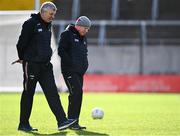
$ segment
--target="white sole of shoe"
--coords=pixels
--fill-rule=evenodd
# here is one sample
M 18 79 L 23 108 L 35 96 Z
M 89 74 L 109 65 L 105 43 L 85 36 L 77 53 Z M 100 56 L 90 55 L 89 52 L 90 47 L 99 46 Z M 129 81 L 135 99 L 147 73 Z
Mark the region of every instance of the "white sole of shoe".
M 58 130 L 63 130 L 67 128 L 76 122 L 78 120 L 75 120 L 69 124 L 66 125 L 61 127 L 58 127 Z

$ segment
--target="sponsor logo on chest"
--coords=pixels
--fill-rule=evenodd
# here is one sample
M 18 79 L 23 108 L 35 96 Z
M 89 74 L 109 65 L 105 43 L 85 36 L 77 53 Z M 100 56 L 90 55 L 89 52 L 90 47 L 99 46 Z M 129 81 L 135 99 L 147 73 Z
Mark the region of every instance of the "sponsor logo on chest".
M 76 38 L 73 40 L 78 43 L 80 42 L 80 40 Z M 83 41 L 83 44 L 86 45 L 87 44 L 86 41 Z
M 39 27 L 38 32 L 42 32 L 43 31 L 41 27 L 40 29 Z
M 74 41 L 76 42 L 80 42 L 78 41 L 80 40 L 75 38 Z
M 42 32 L 43 31 L 41 27 L 41 24 L 39 23 L 37 24 L 38 30 L 37 28 L 38 32 Z

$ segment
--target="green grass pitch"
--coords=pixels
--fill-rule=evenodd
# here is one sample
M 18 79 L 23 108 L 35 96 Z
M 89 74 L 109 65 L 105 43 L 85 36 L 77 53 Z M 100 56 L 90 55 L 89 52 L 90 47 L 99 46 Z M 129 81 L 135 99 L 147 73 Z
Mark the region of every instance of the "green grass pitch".
M 122 93 L 84 93 L 82 109 L 81 111 L 80 124 L 86 126 L 88 129 L 81 131 L 74 131 L 69 129 L 58 132 L 55 118 L 50 110 L 43 94 L 41 93 L 36 93 L 34 97 L 34 101 L 33 108 L 30 120 L 32 126 L 36 127 L 40 130 L 37 132 L 26 133 L 21 131 L 17 131 L 17 127 L 19 118 L 19 113 L 20 93 L 0 93 L 0 135 L 23 135 L 86 135 L 90 135 L 129 136 L 180 136 L 180 94 L 159 94 L 149 93 L 151 94 L 143 93 L 128 93 L 130 94 Z M 100 107 L 104 110 L 105 114 L 104 118 L 101 120 L 93 120 L 91 116 L 91 110 L 95 107 Z M 68 94 L 60 94 L 60 95 L 64 109 L 67 111 L 67 106 Z

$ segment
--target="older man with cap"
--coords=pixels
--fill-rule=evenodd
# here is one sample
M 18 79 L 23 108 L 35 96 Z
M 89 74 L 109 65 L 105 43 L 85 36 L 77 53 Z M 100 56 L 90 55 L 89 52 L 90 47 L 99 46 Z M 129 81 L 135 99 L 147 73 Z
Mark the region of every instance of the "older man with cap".
M 48 102 L 49 106 L 51 110 L 54 114 L 56 118 L 59 130 L 65 129 L 76 122 L 76 120 L 69 120 L 67 119 L 64 111 L 60 101 L 57 89 L 54 78 L 52 65 L 50 61 L 52 54 L 52 50 L 50 45 L 51 43 L 51 23 L 54 18 L 57 9 L 55 5 L 51 2 L 46 2 L 42 4 L 39 14 L 32 14 L 30 18 L 24 22 L 21 33 L 17 45 L 17 49 L 19 58 L 16 62 L 21 63 L 23 67 L 24 77 L 23 85 L 24 89 L 21 97 L 20 112 L 20 122 L 17 130 L 28 131 L 37 131 L 37 129 L 32 127 L 29 122 L 31 112 L 33 103 L 33 98 L 37 82 L 40 84 Z
M 67 86 L 70 94 L 69 95 L 68 115 L 68 119 L 77 119 L 77 123 L 76 123 L 69 128 L 76 130 L 85 129 L 87 128 L 79 125 L 79 118 L 81 109 L 83 93 L 83 77 L 88 67 L 88 63 L 87 52 L 88 52 L 87 47 L 87 42 L 86 35 L 89 30 L 91 26 L 91 22 L 88 17 L 84 16 L 81 16 L 76 20 L 75 25 L 71 24 L 67 27 L 65 31 L 61 33 L 60 41 L 59 42 L 58 53 L 61 58 L 61 68 L 64 79 Z

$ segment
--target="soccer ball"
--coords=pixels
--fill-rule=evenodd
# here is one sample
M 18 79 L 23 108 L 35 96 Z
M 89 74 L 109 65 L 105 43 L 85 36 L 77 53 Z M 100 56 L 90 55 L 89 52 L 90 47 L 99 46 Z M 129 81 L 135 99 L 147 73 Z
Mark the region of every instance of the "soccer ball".
M 102 119 L 104 115 L 104 113 L 102 109 L 100 108 L 95 108 L 93 109 L 92 110 L 92 118 L 95 119 Z

